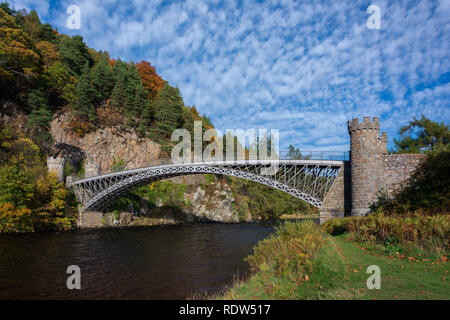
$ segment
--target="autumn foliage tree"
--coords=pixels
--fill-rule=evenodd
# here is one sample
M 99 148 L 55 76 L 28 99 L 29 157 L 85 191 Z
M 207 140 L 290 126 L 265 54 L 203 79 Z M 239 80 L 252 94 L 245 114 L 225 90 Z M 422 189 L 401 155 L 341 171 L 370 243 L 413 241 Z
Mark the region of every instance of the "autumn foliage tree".
M 156 98 L 159 92 L 163 89 L 166 82 L 157 74 L 155 67 L 151 65 L 149 61 L 142 61 L 136 64 L 136 68 L 142 80 L 142 82 L 146 90 L 147 90 L 149 99 L 152 100 Z
M 13 17 L 0 8 L 0 93 L 9 93 L 23 86 L 31 80 L 35 76 L 38 69 L 39 61 L 39 56 L 36 52 L 27 34 L 18 26 Z

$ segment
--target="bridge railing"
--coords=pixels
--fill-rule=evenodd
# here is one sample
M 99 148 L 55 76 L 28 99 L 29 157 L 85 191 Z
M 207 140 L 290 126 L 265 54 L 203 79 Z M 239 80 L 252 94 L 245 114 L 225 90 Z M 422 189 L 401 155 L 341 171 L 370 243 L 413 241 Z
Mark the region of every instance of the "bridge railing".
M 280 151 L 279 159 L 282 160 L 324 160 L 343 161 L 347 161 L 351 158 L 349 152 L 337 151 L 302 151 L 298 154 L 294 152 L 284 151 Z
M 278 160 L 322 160 L 341 161 L 345 161 L 349 160 L 349 152 L 337 151 L 303 151 L 299 154 L 294 154 L 287 151 L 280 151 Z M 158 159 L 147 162 L 145 167 L 156 166 L 160 165 L 173 164 L 173 160 L 169 159 Z M 245 159 L 235 159 L 238 160 L 248 160 L 248 155 Z

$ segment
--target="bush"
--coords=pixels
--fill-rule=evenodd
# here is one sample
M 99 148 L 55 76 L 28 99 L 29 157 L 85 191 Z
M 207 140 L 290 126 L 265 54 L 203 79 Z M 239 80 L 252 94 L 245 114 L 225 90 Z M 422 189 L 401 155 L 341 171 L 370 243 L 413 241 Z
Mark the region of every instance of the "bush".
M 263 273 L 269 273 L 278 276 L 285 276 L 290 273 L 295 273 L 297 278 L 301 278 L 306 271 L 310 271 L 311 267 L 311 260 L 315 255 L 316 251 L 326 243 L 327 239 L 316 224 L 310 220 L 303 222 L 287 222 L 276 230 L 270 237 L 261 241 L 255 248 L 253 254 L 246 259 L 249 263 L 252 271 L 259 271 Z
M 336 218 L 327 220 L 324 224 L 321 225 L 321 227 L 325 232 L 330 234 L 333 235 L 339 235 L 349 231 L 349 227 L 352 222 L 353 224 L 353 220 L 358 218 L 351 217 L 347 217 L 345 218 Z
M 426 216 L 415 215 L 417 216 L 400 217 L 388 216 L 381 214 L 373 214 L 366 217 L 356 217 L 336 219 L 332 219 L 323 224 L 322 228 L 328 233 L 335 235 L 347 232 L 351 232 L 352 238 L 357 241 L 372 241 L 386 245 L 393 245 L 405 247 L 409 247 L 414 246 L 432 253 L 444 251 L 448 250 L 450 243 L 450 215 Z

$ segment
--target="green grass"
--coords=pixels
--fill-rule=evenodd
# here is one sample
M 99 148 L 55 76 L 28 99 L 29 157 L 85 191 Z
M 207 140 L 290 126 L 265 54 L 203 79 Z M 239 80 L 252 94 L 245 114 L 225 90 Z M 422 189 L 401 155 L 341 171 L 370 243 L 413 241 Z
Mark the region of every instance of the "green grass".
M 329 242 L 319 250 L 313 259 L 310 273 L 299 278 L 293 273 L 282 276 L 267 272 L 258 271 L 246 281 L 235 284 L 222 298 L 227 299 L 395 299 L 450 299 L 450 287 L 448 283 L 448 276 L 449 266 L 448 262 L 443 262 L 404 259 L 378 254 L 376 250 L 369 250 L 360 244 L 348 240 L 348 234 L 328 238 Z M 367 267 L 371 265 L 378 265 L 381 270 L 381 289 L 368 290 L 366 286 L 367 278 L 371 275 L 366 273 Z

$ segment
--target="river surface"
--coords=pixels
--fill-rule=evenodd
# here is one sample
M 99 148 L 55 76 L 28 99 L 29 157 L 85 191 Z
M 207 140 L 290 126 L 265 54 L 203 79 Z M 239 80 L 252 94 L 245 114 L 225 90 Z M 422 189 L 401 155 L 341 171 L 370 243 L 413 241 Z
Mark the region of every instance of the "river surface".
M 248 274 L 249 268 L 244 258 L 251 253 L 254 245 L 274 231 L 274 224 L 260 223 L 250 224 L 203 224 L 96 230 L 87 230 L 68 232 L 19 235 L 0 235 L 0 299 L 184 299 L 206 293 L 212 295 L 233 282 L 236 277 L 242 277 Z M 66 272 L 69 265 L 78 265 L 81 270 L 81 290 L 67 290 L 66 281 L 69 276 Z

